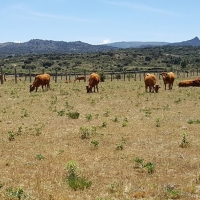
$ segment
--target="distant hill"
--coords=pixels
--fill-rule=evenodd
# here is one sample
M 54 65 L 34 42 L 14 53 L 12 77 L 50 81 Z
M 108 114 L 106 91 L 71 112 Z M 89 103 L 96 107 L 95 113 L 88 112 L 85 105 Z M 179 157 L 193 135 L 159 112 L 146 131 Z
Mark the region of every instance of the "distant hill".
M 138 41 L 128 42 L 123 41 L 121 42 L 117 42 L 106 44 L 104 45 L 107 46 L 108 46 L 120 48 L 138 48 L 150 46 L 161 46 L 166 45 L 171 43 L 165 42 L 138 42 L 140 41 L 136 42 Z
M 79 41 L 71 42 L 57 41 L 47 40 L 33 39 L 27 42 L 21 43 L 16 43 L 10 42 L 4 43 L 0 43 L 0 57 L 4 57 L 12 55 L 18 55 L 39 54 L 60 53 L 85 53 L 100 52 L 104 52 L 121 48 L 142 48 L 147 47 L 164 46 L 168 45 L 173 46 L 200 46 L 200 41 L 198 37 L 193 38 L 193 39 L 181 42 L 174 43 L 162 42 L 124 42 L 126 41 L 112 43 L 101 45 L 93 45 Z
M 0 43 L 0 56 L 2 57 L 10 55 L 16 55 L 33 54 L 37 54 L 58 53 L 78 53 L 97 52 L 102 52 L 112 50 L 117 48 L 108 46 L 100 45 L 93 45 L 81 42 L 82 41 L 71 42 L 57 41 L 47 40 L 33 39 L 29 41 L 22 43 L 16 43 L 10 42 L 4 43 Z
M 135 41 L 131 42 L 124 42 L 126 41 L 112 43 L 106 44 L 104 45 L 108 46 L 120 48 L 141 48 L 148 47 L 163 46 L 167 45 L 174 46 L 200 46 L 200 41 L 198 37 L 197 37 L 193 38 L 193 39 L 181 42 L 174 43 L 162 42 L 139 42 Z
M 200 46 L 200 41 L 198 37 L 196 37 L 190 40 L 185 41 L 176 43 L 171 43 L 167 45 L 174 46 Z

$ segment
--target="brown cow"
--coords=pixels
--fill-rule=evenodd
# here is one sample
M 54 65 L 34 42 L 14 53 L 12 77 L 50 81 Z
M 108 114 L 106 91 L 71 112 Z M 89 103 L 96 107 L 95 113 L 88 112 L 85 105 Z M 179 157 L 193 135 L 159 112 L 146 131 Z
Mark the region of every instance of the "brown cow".
M 84 80 L 84 83 L 86 81 L 86 77 L 84 76 L 77 76 L 75 80 L 74 81 L 74 82 L 79 81 L 80 83 L 80 80 Z
M 36 93 L 39 86 L 42 86 L 42 90 L 44 85 L 46 88 L 46 89 L 50 89 L 50 83 L 49 85 L 50 81 L 50 75 L 48 74 L 40 74 L 42 75 L 38 75 L 36 76 L 34 81 L 33 84 L 30 85 L 30 92 L 34 91 L 35 87 L 36 89 Z
M 160 86 L 156 84 L 156 76 L 153 74 L 147 73 L 144 79 L 145 87 L 145 89 L 146 93 L 148 88 L 149 88 L 149 92 L 154 92 L 158 93 L 158 91 L 160 87 Z
M 165 87 L 165 91 L 166 89 L 166 85 L 169 84 L 169 90 L 171 90 L 175 79 L 175 74 L 172 72 L 167 72 L 169 73 L 165 72 L 163 72 L 159 75 L 162 75 L 163 80 Z
M 100 81 L 100 78 L 98 74 L 94 73 L 92 73 L 89 78 L 89 82 L 88 86 L 86 86 L 87 93 L 88 93 L 92 92 L 92 88 L 94 88 L 94 93 L 95 91 L 95 86 L 96 88 L 98 93 L 98 85 Z
M 197 80 L 184 80 L 180 82 L 179 82 L 178 86 L 181 87 L 191 87 L 189 86 L 196 87 L 200 87 L 200 80 L 196 79 Z

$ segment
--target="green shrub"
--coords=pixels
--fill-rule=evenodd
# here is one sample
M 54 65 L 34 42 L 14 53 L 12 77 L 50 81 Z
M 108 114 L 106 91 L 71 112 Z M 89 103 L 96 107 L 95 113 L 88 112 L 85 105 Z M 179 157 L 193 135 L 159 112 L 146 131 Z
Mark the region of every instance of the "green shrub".
M 76 162 L 72 161 L 69 161 L 66 166 L 65 169 L 68 170 L 68 177 L 67 175 L 66 179 L 68 182 L 69 187 L 70 187 L 75 190 L 80 189 L 82 190 L 90 187 L 92 183 L 93 182 L 89 181 L 83 177 L 79 176 L 81 175 L 81 171 L 77 165 Z
M 100 73 L 99 71 L 100 81 L 103 82 L 104 82 L 106 78 L 106 76 L 104 72 L 105 71 L 101 71 Z
M 89 138 L 90 134 L 89 128 L 84 126 L 83 126 L 81 127 L 80 128 L 80 135 L 81 139 L 85 139 Z
M 8 196 L 15 199 L 17 198 L 19 200 L 26 198 L 28 196 L 23 192 L 25 191 L 21 188 L 20 188 L 16 190 L 12 188 L 7 188 L 6 191 L 7 196 Z
M 80 114 L 81 113 L 75 112 L 70 112 L 66 114 L 68 115 L 67 116 L 70 118 L 74 119 L 78 119 Z

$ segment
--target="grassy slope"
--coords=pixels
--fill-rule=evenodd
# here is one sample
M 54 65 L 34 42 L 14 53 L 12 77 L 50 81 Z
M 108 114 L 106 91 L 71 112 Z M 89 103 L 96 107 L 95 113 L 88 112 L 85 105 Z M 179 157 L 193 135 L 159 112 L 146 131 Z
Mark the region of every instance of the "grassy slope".
M 162 80 L 158 81 L 162 87 L 158 94 L 145 93 L 143 81 L 108 81 L 99 84 L 99 93 L 86 94 L 85 82 L 67 84 L 62 81 L 51 83 L 51 90 L 43 93 L 40 87 L 37 93 L 29 93 L 28 88 L 29 83 L 22 81 L 17 84 L 9 81 L 0 86 L 0 98 L 1 102 L 0 115 L 1 130 L 0 135 L 0 167 L 1 171 L 0 184 L 0 199 L 8 199 L 6 188 L 18 189 L 23 187 L 24 193 L 28 195 L 27 199 L 54 199 L 58 200 L 67 199 L 131 199 L 135 198 L 154 199 L 168 199 L 177 196 L 181 199 L 196 199 L 200 193 L 197 186 L 200 185 L 199 175 L 200 135 L 198 123 L 188 124 L 189 119 L 196 123 L 200 119 L 199 112 L 200 88 L 178 88 L 176 80 L 172 91 L 164 90 Z M 93 182 L 91 187 L 82 191 L 73 191 L 64 180 L 67 174 L 65 167 L 70 160 L 76 161 L 82 170 L 82 175 Z M 144 163 L 150 162 L 155 163 L 155 171 L 150 175 L 146 168 L 136 168 L 135 157 L 144 159 Z M 89 139 L 80 139 L 80 127 L 87 127 L 91 134 Z M 188 133 L 186 137 L 190 144 L 188 148 L 180 148 L 184 133 Z M 78 111 L 80 115 L 78 119 L 70 119 L 65 113 Z M 96 149 L 91 143 L 92 139 L 99 141 L 99 145 Z M 9 131 L 13 131 L 15 140 L 9 141 Z M 116 144 L 121 144 L 124 140 L 122 151 L 116 149 Z M 38 160 L 36 155 L 42 155 L 46 159 Z M 89 114 L 93 117 L 91 121 L 86 120 Z M 170 186 L 174 186 L 172 190 L 165 191 Z M 129 122 L 124 122 L 125 118 Z

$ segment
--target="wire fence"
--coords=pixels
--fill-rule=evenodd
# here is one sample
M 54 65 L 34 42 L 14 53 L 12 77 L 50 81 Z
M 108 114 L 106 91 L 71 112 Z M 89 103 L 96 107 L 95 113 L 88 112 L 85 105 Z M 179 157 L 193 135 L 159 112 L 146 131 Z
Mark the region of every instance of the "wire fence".
M 149 73 L 155 74 L 158 79 L 162 79 L 161 72 L 165 71 L 163 70 L 148 70 L 144 71 L 124 71 L 120 72 L 110 71 L 101 71 L 99 76 L 103 75 L 105 80 L 109 80 L 111 81 L 115 80 L 120 81 L 132 81 L 130 80 L 139 81 L 143 81 L 146 74 Z M 31 73 L 30 69 L 28 73 L 17 73 L 17 72 L 16 68 L 14 74 L 7 74 L 3 72 L 3 68 L 1 68 L 1 76 L 0 74 L 1 84 L 2 84 L 7 80 L 11 80 L 15 82 L 16 83 L 23 80 L 31 83 L 35 78 L 36 75 L 39 75 L 36 73 Z M 56 69 L 54 73 L 49 73 L 54 81 L 57 82 L 58 80 L 62 80 L 66 82 L 71 81 L 76 81 L 77 77 L 83 76 L 86 78 L 82 80 L 85 81 L 89 78 L 89 75 L 93 72 L 89 71 L 85 71 L 81 73 L 75 71 L 73 72 L 59 73 Z M 199 76 L 199 69 L 192 69 L 188 71 L 184 70 L 180 70 L 172 71 L 176 74 L 176 78 L 181 78 L 185 79 L 187 77 L 192 77 Z M 45 73 L 44 69 L 41 74 Z

